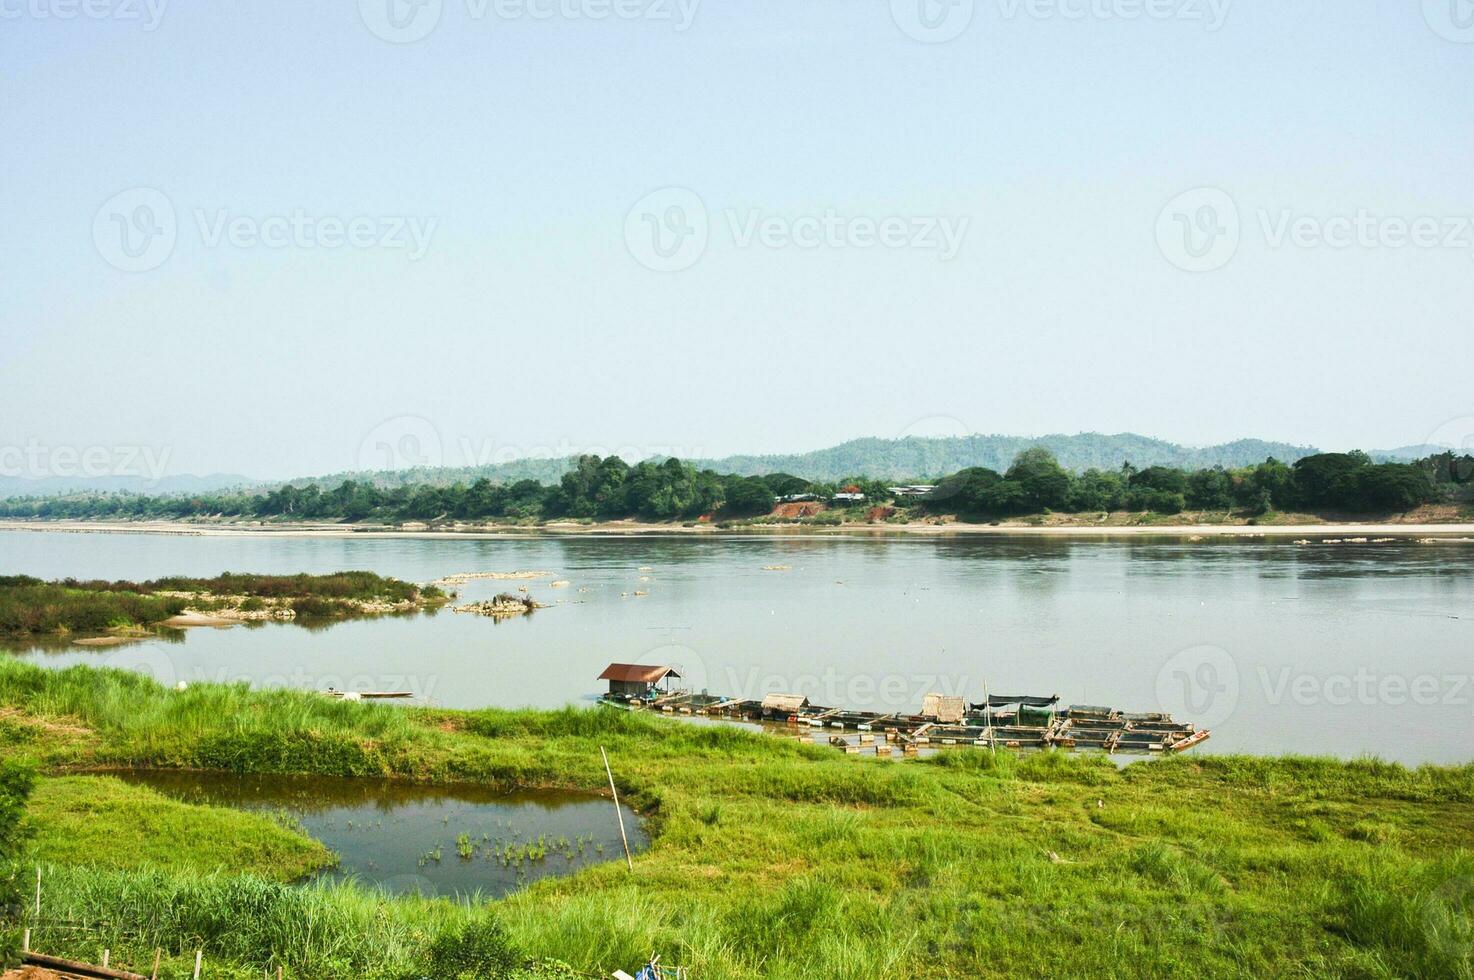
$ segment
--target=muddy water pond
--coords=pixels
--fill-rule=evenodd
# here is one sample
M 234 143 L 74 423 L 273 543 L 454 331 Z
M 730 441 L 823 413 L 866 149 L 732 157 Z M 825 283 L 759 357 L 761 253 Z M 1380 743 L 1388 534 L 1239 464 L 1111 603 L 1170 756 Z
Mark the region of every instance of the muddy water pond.
M 477 785 L 426 785 L 379 779 L 155 771 L 117 773 L 118 777 L 182 801 L 285 814 L 340 856 L 340 864 L 320 876 L 337 879 L 352 878 L 392 893 L 455 896 L 499 896 L 544 877 L 566 875 L 601 862 L 624 859 L 619 829 L 612 801 L 592 794 L 550 790 L 501 791 Z M 638 816 L 621 803 L 624 824 L 634 851 L 646 849 L 650 840 Z

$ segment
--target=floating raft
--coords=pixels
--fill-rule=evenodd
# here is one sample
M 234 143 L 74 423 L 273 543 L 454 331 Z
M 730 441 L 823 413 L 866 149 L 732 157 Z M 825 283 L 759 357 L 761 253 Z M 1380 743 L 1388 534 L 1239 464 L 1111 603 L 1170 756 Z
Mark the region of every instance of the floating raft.
M 729 719 L 820 730 L 863 732 L 858 746 L 839 735 L 829 735 L 829 743 L 852 753 L 874 742 L 877 754 L 889 755 L 891 742 L 899 743 L 908 754 L 918 746 L 970 745 L 997 748 L 1058 748 L 1146 754 L 1184 751 L 1208 739 L 1210 732 L 1161 713 L 1129 713 L 1094 705 L 1059 706 L 1059 696 L 995 696 L 959 709 L 955 703 L 962 699 L 928 695 L 922 714 L 888 713 L 814 705 L 801 695 L 771 695 L 761 700 L 724 698 L 704 693 L 652 691 L 644 695 L 608 693 L 599 700 L 621 708 Z

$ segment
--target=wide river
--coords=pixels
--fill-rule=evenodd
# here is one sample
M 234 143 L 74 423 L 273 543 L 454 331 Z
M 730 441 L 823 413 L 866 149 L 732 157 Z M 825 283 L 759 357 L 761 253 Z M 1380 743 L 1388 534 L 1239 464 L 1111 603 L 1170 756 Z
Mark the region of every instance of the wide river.
M 1066 702 L 1166 711 L 1214 731 L 1199 751 L 1374 756 L 1410 763 L 1474 761 L 1474 542 L 1297 543 L 1287 539 L 1077 538 L 1020 536 L 688 537 L 333 538 L 0 531 L 0 574 L 113 579 L 243 572 L 286 573 L 365 569 L 422 583 L 458 572 L 543 570 L 571 583 L 476 581 L 461 587 L 462 601 L 523 585 L 551 607 L 504 622 L 453 612 L 345 623 L 314 630 L 287 624 L 188 631 L 183 640 L 156 639 L 118 648 L 21 647 L 19 655 L 49 666 L 107 664 L 148 671 L 163 682 L 233 680 L 306 689 L 411 689 L 421 700 L 452 707 L 551 706 L 580 702 L 602 689 L 596 677 L 610 661 L 675 665 L 692 688 L 748 698 L 772 691 L 799 692 L 822 704 L 915 711 L 926 693 L 1060 694 Z

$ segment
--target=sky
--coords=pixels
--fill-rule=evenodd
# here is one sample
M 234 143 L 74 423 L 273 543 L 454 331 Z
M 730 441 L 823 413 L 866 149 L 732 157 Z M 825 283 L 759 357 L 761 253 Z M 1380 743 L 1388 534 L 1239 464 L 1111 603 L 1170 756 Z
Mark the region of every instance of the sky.
M 1474 9 L 1467 0 L 1256 0 L 292 0 L 0 0 L 0 467 L 35 476 L 150 457 L 171 473 L 236 473 L 264 479 L 417 463 L 472 464 L 582 451 L 695 456 L 802 451 L 860 436 L 1133 431 L 1195 445 L 1253 436 L 1338 449 L 1467 442 L 1474 433 L 1474 179 Z

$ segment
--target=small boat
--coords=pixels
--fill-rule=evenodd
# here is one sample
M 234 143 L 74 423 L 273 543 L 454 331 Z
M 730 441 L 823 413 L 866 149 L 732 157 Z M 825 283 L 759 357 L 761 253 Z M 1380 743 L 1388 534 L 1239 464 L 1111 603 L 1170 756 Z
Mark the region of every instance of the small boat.
M 414 697 L 413 692 L 405 691 L 340 691 L 331 687 L 319 693 L 327 697 L 349 701 L 387 699 L 402 699 Z

